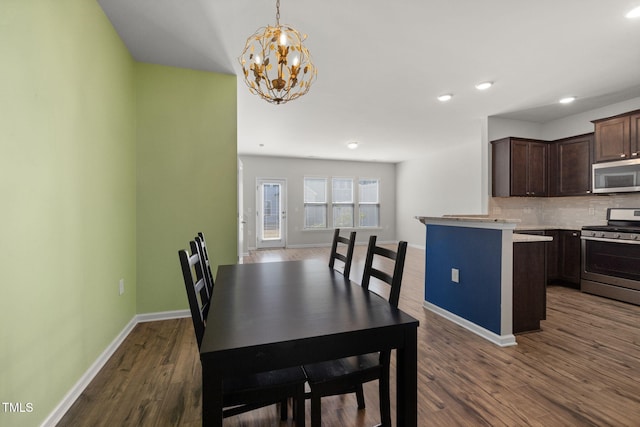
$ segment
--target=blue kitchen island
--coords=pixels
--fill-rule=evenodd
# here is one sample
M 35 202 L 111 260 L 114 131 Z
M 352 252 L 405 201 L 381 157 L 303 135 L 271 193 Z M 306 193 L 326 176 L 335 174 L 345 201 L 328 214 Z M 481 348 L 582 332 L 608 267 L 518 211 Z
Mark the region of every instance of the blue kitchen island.
M 540 330 L 539 321 L 545 318 L 546 302 L 546 283 L 544 242 L 552 240 L 552 237 L 518 234 L 514 233 L 518 220 L 493 218 L 480 216 L 417 217 L 426 227 L 425 292 L 424 307 L 501 346 L 516 345 L 515 333 Z

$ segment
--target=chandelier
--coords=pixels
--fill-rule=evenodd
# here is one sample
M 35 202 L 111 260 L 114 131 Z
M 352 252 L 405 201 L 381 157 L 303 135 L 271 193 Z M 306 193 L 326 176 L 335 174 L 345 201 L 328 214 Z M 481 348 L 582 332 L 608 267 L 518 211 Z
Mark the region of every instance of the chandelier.
M 238 59 L 242 68 L 245 82 L 249 88 L 250 92 L 258 95 L 270 103 L 283 104 L 306 94 L 317 75 L 317 70 L 312 63 L 308 49 L 302 44 L 307 35 L 301 35 L 296 29 L 280 24 L 280 0 L 276 1 L 276 25 L 261 28 L 248 38 L 244 50 Z

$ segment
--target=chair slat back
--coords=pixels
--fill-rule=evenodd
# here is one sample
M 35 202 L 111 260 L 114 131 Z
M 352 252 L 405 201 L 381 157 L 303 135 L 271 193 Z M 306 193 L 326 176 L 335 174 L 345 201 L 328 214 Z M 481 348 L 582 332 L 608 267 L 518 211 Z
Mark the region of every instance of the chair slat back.
M 330 256 L 329 267 L 333 269 L 335 264 L 335 260 L 338 259 L 344 263 L 343 275 L 347 278 L 349 278 L 353 255 L 356 237 L 356 231 L 351 232 L 349 238 L 340 236 L 340 229 L 336 228 L 334 234 Z M 339 251 L 339 244 L 347 247 L 340 250 L 347 250 L 343 253 Z
M 208 292 L 211 297 L 214 285 L 214 280 L 210 264 L 206 243 L 204 239 L 204 235 L 202 233 L 198 233 L 198 235 L 194 238 L 195 248 L 196 252 L 191 251 L 198 254 L 203 262 L 203 267 L 201 270 L 202 274 L 207 285 Z
M 198 274 L 197 271 L 202 269 L 202 263 L 198 254 L 194 252 L 191 256 L 186 250 L 179 250 L 179 257 L 192 319 L 198 347 L 200 347 L 204 333 L 210 302 L 210 298 L 205 280 L 202 276 L 204 272 L 200 272 L 201 279 L 197 278 Z M 194 247 L 193 240 L 190 247 Z
M 366 259 L 365 262 L 363 277 L 361 285 L 368 290 L 371 277 L 375 277 L 391 286 L 389 297 L 389 303 L 393 306 L 397 308 L 399 299 L 407 247 L 407 241 L 400 241 L 396 251 L 381 247 L 376 245 L 377 236 L 370 236 Z M 377 255 L 391 260 L 395 262 L 392 275 L 373 266 L 374 258 Z
M 211 272 L 211 261 L 209 258 L 209 247 L 207 246 L 207 242 L 204 237 L 204 233 L 199 230 L 198 234 L 194 240 L 195 240 L 197 244 L 199 240 L 200 242 L 201 250 L 204 261 L 205 268 L 204 269 L 205 273 L 207 273 L 210 288 L 213 289 L 214 283 L 213 279 L 213 275 Z

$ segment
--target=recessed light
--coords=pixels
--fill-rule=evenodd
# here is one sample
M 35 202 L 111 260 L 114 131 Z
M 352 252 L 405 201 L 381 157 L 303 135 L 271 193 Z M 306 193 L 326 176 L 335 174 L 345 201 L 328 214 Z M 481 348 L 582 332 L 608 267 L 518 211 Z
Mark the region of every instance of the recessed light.
M 454 96 L 451 94 L 445 94 L 438 96 L 437 99 L 442 102 L 445 102 L 450 100 Z
M 568 104 L 573 102 L 577 99 L 576 98 L 575 96 L 568 96 L 570 97 L 565 97 L 559 100 L 559 103 L 566 104 Z
M 485 90 L 489 88 L 493 85 L 493 82 L 487 81 L 486 82 L 482 82 L 475 85 L 476 89 L 481 90 Z
M 358 148 L 358 142 L 354 141 L 353 142 L 349 142 L 347 145 L 348 148 L 353 150 L 357 148 Z
M 640 6 L 638 6 L 630 11 L 624 16 L 627 18 L 636 18 L 640 17 Z

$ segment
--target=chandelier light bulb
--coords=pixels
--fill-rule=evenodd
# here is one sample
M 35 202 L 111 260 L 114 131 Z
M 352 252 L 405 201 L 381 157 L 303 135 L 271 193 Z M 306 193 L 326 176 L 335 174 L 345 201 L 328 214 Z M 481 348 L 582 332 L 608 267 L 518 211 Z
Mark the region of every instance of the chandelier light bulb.
M 293 58 L 293 66 L 298 66 L 300 61 L 299 60 L 299 56 L 298 58 L 297 56 Z
M 259 65 L 261 64 L 261 57 L 258 55 L 256 55 L 255 58 L 255 63 Z
M 279 39 L 279 43 L 281 46 L 285 46 L 287 43 L 287 37 L 285 32 L 282 32 L 280 35 Z

